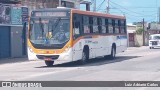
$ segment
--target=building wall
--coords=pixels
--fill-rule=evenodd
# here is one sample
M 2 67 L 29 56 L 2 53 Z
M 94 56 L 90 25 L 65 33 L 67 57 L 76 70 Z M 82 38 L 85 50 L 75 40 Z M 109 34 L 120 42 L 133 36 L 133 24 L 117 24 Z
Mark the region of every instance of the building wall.
M 22 48 L 23 50 L 22 45 L 22 26 L 11 26 L 11 57 L 19 57 L 23 56 L 22 50 L 23 52 Z
M 139 47 L 142 46 L 143 46 L 143 35 L 142 34 L 140 35 L 135 34 L 135 46 Z
M 134 47 L 135 45 L 135 39 L 134 35 L 135 37 L 136 25 L 127 25 L 127 29 L 128 41 L 128 46 L 130 47 Z
M 3 58 L 8 58 L 12 55 L 11 54 L 10 51 L 11 53 L 10 42 L 10 27 L 6 26 L 0 26 L 0 59 Z

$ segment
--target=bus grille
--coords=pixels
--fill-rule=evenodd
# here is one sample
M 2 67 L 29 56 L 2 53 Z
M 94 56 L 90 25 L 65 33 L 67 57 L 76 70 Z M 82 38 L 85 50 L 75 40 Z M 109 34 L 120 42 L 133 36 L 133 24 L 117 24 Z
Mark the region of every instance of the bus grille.
M 59 55 L 48 55 L 50 56 L 42 55 L 37 55 L 37 58 L 40 59 L 44 59 L 48 58 L 54 60 L 59 58 Z
M 152 45 L 158 45 L 158 42 L 156 41 L 152 41 Z

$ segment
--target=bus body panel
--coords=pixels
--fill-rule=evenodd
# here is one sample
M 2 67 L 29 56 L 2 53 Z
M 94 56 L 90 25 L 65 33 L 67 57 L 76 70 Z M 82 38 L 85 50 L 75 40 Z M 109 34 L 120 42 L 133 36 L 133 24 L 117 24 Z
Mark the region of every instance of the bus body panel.
M 100 35 L 95 38 L 85 39 L 83 38 L 81 39 L 73 45 L 73 61 L 80 60 L 82 58 L 82 54 L 84 46 L 87 45 L 89 46 L 89 57 L 90 59 L 98 57 L 107 56 L 105 55 L 110 55 L 111 53 L 112 44 L 115 43 L 117 45 L 116 49 L 116 53 L 119 53 L 125 51 L 127 49 L 127 45 L 125 45 L 127 41 L 127 38 L 117 39 L 117 36 L 109 36 L 111 35 L 103 36 Z M 124 34 L 123 36 L 125 36 Z
M 69 33 L 70 31 L 70 38 L 68 41 L 62 48 L 58 49 L 39 49 L 34 47 L 31 42 L 29 38 L 28 41 L 28 59 L 31 60 L 48 60 L 58 62 L 62 61 L 63 62 L 68 62 L 80 60 L 82 59 L 82 55 L 84 47 L 86 44 L 89 48 L 89 59 L 90 59 L 103 56 L 109 55 L 111 54 L 112 46 L 114 43 L 116 46 L 116 53 L 119 53 L 126 50 L 127 48 L 127 36 L 126 32 L 125 34 L 118 33 L 120 34 L 98 34 L 82 35 L 75 39 L 73 39 L 73 20 L 73 15 L 74 13 L 87 15 L 100 16 L 104 18 L 104 17 L 108 18 L 125 19 L 125 17 L 120 16 L 116 16 L 107 14 L 103 14 L 91 12 L 86 11 L 74 10 L 71 9 L 70 12 L 70 25 L 69 23 L 70 28 Z M 58 57 L 56 58 L 51 60 L 50 57 Z

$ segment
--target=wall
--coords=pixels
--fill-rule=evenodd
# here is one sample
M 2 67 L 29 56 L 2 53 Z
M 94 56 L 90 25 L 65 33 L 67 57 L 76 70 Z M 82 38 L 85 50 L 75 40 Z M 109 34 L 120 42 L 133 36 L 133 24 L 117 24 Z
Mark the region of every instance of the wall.
M 4 26 L 0 25 L 0 59 L 6 58 L 17 57 L 22 57 L 26 55 L 26 49 L 26 45 L 23 44 L 26 44 L 26 41 L 24 37 L 26 37 L 26 34 L 23 35 L 23 29 L 24 29 L 22 25 L 16 26 Z M 25 47 L 23 47 L 24 45 Z
M 135 34 L 135 46 L 139 47 L 143 45 L 143 35 L 142 34 L 140 35 Z
M 0 26 L 0 59 L 3 58 L 7 58 L 11 56 L 11 52 L 10 54 L 11 51 L 10 44 L 10 27 L 6 26 Z
M 22 48 L 22 26 L 12 26 L 11 29 L 11 57 L 21 57 L 23 55 Z

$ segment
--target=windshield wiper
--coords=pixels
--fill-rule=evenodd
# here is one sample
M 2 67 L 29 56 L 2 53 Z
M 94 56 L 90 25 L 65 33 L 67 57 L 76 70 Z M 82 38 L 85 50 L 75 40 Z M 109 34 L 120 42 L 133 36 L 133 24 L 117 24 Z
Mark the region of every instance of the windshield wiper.
M 56 29 L 58 25 L 61 20 L 61 18 L 58 18 L 54 24 L 52 28 L 52 33 L 53 31 L 54 30 Z M 54 28 L 53 29 L 53 27 L 54 27 Z
M 42 31 L 42 37 L 43 39 L 44 32 L 44 28 L 41 18 L 39 18 L 40 27 Z

